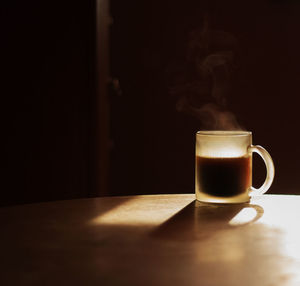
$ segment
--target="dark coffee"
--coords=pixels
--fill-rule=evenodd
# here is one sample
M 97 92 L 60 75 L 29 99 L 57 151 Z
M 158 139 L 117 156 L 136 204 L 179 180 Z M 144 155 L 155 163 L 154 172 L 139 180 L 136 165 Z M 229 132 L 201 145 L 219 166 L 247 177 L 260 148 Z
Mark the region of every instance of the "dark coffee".
M 244 193 L 251 185 L 251 156 L 245 157 L 219 158 L 213 158 L 196 156 L 196 175 L 198 187 L 200 191 L 209 195 L 220 197 L 230 197 L 238 195 Z

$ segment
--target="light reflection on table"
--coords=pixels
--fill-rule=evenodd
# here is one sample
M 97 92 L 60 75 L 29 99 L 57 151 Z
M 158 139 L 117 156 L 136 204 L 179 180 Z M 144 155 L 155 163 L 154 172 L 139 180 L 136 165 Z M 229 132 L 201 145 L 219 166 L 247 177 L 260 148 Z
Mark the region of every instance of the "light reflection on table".
M 300 214 L 300 196 L 266 195 L 253 198 L 250 203 L 231 205 L 213 205 L 196 202 L 193 195 L 153 195 L 151 196 L 111 197 L 56 202 L 4 208 L 0 209 L 0 219 L 2 228 L 1 265 L 0 285 L 51 285 L 58 284 L 62 281 L 74 285 L 140 285 L 277 285 L 300 285 L 300 233 L 298 229 Z

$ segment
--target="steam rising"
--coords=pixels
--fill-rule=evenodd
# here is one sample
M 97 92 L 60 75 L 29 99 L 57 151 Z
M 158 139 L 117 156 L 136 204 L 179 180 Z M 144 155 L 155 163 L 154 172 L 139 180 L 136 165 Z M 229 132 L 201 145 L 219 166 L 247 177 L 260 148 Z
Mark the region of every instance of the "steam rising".
M 205 129 L 214 130 L 242 130 L 236 119 L 234 115 L 230 112 L 225 110 L 221 110 L 219 106 L 215 104 L 211 103 L 206 104 L 199 108 L 194 107 L 188 103 L 185 97 L 181 97 L 178 102 L 176 106 L 177 110 L 190 114 L 199 119 L 204 125 Z
M 242 130 L 235 117 L 227 108 L 227 95 L 229 92 L 231 78 L 234 68 L 234 52 L 237 45 L 237 41 L 234 36 L 226 32 L 209 29 L 209 19 L 205 15 L 202 29 L 195 30 L 190 33 L 186 53 L 185 63 L 180 65 L 184 66 L 184 70 L 177 69 L 177 81 L 175 78 L 175 83 L 171 84 L 169 90 L 172 95 L 176 96 L 177 100 L 176 107 L 178 111 L 191 115 L 200 120 L 202 129 L 221 130 Z M 180 78 L 180 84 L 178 84 L 178 78 Z

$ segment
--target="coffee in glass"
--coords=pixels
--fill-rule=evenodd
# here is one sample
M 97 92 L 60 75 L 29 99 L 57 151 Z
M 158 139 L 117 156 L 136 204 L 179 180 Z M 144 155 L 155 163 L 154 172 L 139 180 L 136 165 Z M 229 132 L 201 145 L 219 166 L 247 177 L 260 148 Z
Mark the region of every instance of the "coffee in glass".
M 252 146 L 252 133 L 245 131 L 199 131 L 196 136 L 196 175 L 195 173 L 196 196 L 197 200 L 205 202 L 222 203 L 231 203 L 248 202 L 251 194 L 260 194 L 265 193 L 270 186 L 274 176 L 274 168 L 272 160 L 270 156 L 266 150 L 260 146 Z M 257 152 L 265 161 L 267 169 L 267 177 L 265 182 L 261 188 L 257 189 L 252 187 L 252 152 Z

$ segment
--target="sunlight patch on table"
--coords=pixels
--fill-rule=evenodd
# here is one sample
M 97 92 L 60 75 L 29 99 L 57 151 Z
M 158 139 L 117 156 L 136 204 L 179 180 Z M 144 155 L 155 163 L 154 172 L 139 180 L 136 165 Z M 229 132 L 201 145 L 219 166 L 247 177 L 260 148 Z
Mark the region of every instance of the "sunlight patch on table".
M 249 207 L 245 207 L 236 215 L 229 221 L 229 225 L 236 226 L 246 224 L 254 220 L 257 215 L 257 212 L 255 208 Z
M 153 200 L 149 201 L 149 197 L 148 199 L 142 196 L 127 201 L 113 209 L 99 216 L 92 219 L 89 223 L 93 225 L 109 224 L 122 225 L 159 225 L 167 220 L 191 202 L 191 200 L 183 200 L 179 203 L 175 200 L 165 199 Z M 143 200 L 147 200 L 147 212 L 144 208 L 145 204 Z

